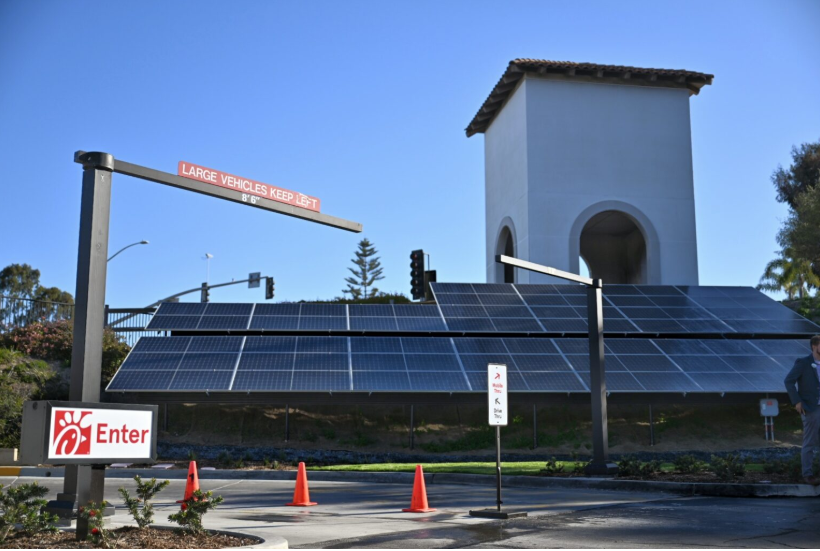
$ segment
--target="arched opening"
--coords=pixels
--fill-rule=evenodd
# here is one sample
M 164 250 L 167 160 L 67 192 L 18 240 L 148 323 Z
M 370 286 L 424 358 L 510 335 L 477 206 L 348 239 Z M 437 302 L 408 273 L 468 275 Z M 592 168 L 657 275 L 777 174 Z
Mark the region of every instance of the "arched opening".
M 515 251 L 514 240 L 512 232 L 508 226 L 504 226 L 499 235 L 496 250 L 496 254 L 507 255 L 505 256 L 516 257 Z M 503 283 L 515 283 L 515 270 L 513 266 L 497 264 L 496 282 Z
M 591 277 L 589 267 L 587 261 L 583 257 L 579 257 L 579 270 L 578 274 L 584 277 L 589 278 Z
M 608 284 L 640 284 L 647 283 L 647 247 L 643 232 L 631 216 L 616 210 L 608 210 L 596 214 L 586 222 L 580 236 L 580 255 L 587 263 L 591 278 L 601 279 Z

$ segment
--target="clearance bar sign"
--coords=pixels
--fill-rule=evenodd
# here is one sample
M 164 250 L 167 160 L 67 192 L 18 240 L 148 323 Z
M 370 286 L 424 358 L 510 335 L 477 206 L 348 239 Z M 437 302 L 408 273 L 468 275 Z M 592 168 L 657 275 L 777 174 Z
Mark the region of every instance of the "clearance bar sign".
M 178 165 L 178 175 L 187 178 L 233 190 L 252 197 L 260 197 L 320 213 L 321 199 L 268 184 L 259 182 L 186 162 L 180 161 Z

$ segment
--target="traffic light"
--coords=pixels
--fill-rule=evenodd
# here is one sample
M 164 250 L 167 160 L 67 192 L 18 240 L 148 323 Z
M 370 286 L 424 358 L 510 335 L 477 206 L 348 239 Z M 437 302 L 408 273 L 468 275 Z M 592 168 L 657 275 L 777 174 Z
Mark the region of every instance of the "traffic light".
M 202 284 L 201 295 L 201 303 L 205 303 L 209 302 L 209 294 L 210 290 L 206 281 Z
M 423 250 L 413 250 L 410 256 L 411 260 L 411 295 L 414 300 L 418 300 L 423 299 L 425 295 L 424 286 L 424 254 Z
M 265 297 L 266 300 L 270 300 L 274 297 L 275 283 L 273 277 L 266 278 Z

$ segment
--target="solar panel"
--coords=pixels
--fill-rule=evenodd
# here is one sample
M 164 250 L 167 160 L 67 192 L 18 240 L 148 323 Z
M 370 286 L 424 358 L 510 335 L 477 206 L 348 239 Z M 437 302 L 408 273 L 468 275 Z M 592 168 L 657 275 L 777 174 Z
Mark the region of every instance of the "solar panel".
M 157 308 L 156 315 L 182 315 L 201 316 L 204 312 L 207 306 L 207 303 L 180 303 L 164 302 Z
M 486 388 L 487 363 L 503 363 L 508 366 L 511 392 L 586 392 L 589 381 L 588 338 L 391 337 L 287 336 L 202 336 L 145 337 L 140 339 L 109 385 L 110 391 L 317 391 L 483 392 Z M 608 338 L 606 344 L 607 389 L 612 392 L 784 392 L 783 378 L 795 359 L 807 355 L 808 341 L 791 339 L 664 339 Z

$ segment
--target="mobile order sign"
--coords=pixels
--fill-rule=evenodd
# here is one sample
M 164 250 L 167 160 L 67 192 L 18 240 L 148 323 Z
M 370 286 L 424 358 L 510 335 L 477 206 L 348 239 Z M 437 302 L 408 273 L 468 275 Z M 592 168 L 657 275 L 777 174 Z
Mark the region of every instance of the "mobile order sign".
M 508 397 L 507 374 L 507 366 L 503 364 L 488 364 L 488 396 L 489 426 L 507 426 L 508 422 Z
M 115 462 L 148 462 L 156 459 L 157 406 L 131 405 L 67 402 L 38 401 L 25 403 L 24 410 L 21 449 L 22 461 L 33 463 L 62 464 L 103 464 Z

